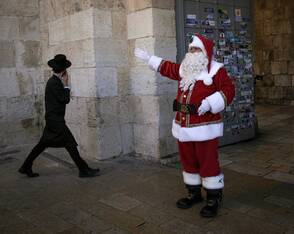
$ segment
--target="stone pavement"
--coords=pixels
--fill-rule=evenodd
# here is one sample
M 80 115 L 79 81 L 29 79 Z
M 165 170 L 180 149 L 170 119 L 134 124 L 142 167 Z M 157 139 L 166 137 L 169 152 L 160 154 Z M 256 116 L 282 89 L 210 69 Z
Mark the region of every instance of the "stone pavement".
M 180 210 L 175 207 L 175 201 L 186 194 L 182 181 L 181 171 L 177 164 L 166 166 L 152 162 L 148 162 L 131 157 L 123 157 L 101 162 L 92 162 L 91 166 L 99 166 L 102 170 L 101 176 L 95 178 L 85 179 L 78 178 L 76 168 L 68 161 L 62 160 L 70 157 L 64 152 L 61 160 L 45 152 L 35 163 L 35 171 L 40 172 L 40 177 L 31 179 L 21 175 L 16 172 L 29 149 L 0 152 L 0 233 L 27 234 L 52 233 L 74 234 L 81 233 L 204 233 L 208 234 L 229 233 L 252 233 L 279 233 L 294 234 L 294 222 L 293 143 L 293 132 L 294 108 L 269 106 L 257 106 L 260 123 L 261 133 L 257 139 L 221 148 L 221 161 L 224 167 L 225 181 L 224 202 L 218 216 L 213 219 L 205 219 L 200 217 L 198 213 L 203 204 L 199 204 L 188 210 Z

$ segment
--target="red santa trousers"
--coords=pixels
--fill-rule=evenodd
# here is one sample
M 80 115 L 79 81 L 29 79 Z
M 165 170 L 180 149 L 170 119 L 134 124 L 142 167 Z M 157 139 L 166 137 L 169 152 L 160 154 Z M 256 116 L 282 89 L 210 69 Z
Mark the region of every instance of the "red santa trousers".
M 202 177 L 212 177 L 219 176 L 221 172 L 218 157 L 218 138 L 213 139 L 205 141 L 197 142 L 178 142 L 179 151 L 181 162 L 184 172 L 191 174 L 198 174 Z

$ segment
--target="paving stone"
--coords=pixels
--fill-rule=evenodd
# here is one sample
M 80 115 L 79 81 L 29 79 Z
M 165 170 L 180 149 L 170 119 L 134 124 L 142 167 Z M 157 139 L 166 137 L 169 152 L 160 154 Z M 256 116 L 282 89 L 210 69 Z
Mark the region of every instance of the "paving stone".
M 101 202 L 105 204 L 113 207 L 122 211 L 127 211 L 142 204 L 141 202 L 137 200 L 123 194 L 113 194 L 113 195 L 106 198 L 103 198 L 99 200 Z
M 202 232 L 201 228 L 195 225 L 188 223 L 182 221 L 178 219 L 174 219 L 167 222 L 159 226 L 161 227 L 160 228 L 167 230 L 170 233 L 176 233 L 180 234 L 181 233 L 185 234 L 194 233 L 200 233 Z
M 272 195 L 270 196 L 265 198 L 264 201 L 277 205 L 283 207 L 290 208 L 294 206 L 294 200 L 287 199 L 285 198 Z
M 250 174 L 251 175 L 262 176 L 268 174 L 271 170 L 267 168 L 262 168 L 251 165 L 246 163 L 246 164 L 237 163 L 233 163 L 226 166 L 225 167 L 225 168 L 236 171 L 242 173 Z
M 287 183 L 294 184 L 294 175 L 292 174 L 285 173 L 276 171 L 270 173 L 263 177 L 269 179 L 273 179 L 279 181 Z
M 231 200 L 224 202 L 224 207 L 225 207 L 232 210 L 237 211 L 241 213 L 246 213 L 252 209 L 253 209 L 253 207 L 242 203 L 234 200 L 230 201 Z

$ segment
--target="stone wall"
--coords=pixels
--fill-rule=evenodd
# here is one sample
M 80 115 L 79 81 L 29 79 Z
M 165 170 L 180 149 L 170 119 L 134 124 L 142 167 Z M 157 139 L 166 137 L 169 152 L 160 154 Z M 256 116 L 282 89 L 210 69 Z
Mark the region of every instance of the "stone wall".
M 0 98 L 0 150 L 6 150 L 11 146 L 15 147 L 35 143 L 39 135 L 39 117 L 42 116 L 42 105 L 38 97 L 40 90 L 41 77 L 40 72 L 40 44 L 39 21 L 39 5 L 38 0 L 24 0 L 20 1 L 14 0 L 1 0 L 0 5 Z
M 127 24 L 128 30 L 128 39 L 130 55 L 129 81 L 130 83 L 130 96 L 133 100 L 134 110 L 134 141 L 135 153 L 144 157 L 150 157 L 154 160 L 176 152 L 176 144 L 171 134 L 171 125 L 173 117 L 173 113 L 171 109 L 173 100 L 177 89 L 176 82 L 169 80 L 150 70 L 147 65 L 134 57 L 133 52 L 135 47 L 145 49 L 152 55 L 154 54 L 173 61 L 176 61 L 176 43 L 175 20 L 175 0 L 158 1 L 146 0 L 139 1 L 133 0 L 128 0 Z
M 254 43 L 255 63 L 254 65 L 255 73 L 263 76 L 262 80 L 256 82 L 256 95 L 255 99 L 257 103 L 262 103 L 294 105 L 294 52 L 293 48 L 294 44 L 294 2 L 290 0 L 254 0 L 253 3 L 253 10 L 255 30 L 254 29 L 255 37 Z

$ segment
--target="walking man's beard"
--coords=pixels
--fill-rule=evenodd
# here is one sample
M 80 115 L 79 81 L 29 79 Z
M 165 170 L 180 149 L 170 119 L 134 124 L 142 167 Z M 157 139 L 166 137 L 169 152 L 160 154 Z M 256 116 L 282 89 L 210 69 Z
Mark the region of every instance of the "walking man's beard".
M 195 52 L 193 53 L 187 52 L 181 64 L 181 66 L 182 72 L 181 70 L 182 79 L 193 79 L 193 78 L 198 76 L 203 70 L 207 69 L 208 61 L 207 57 L 206 56 L 203 52 Z

